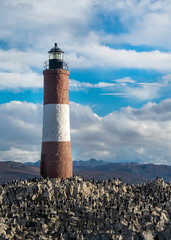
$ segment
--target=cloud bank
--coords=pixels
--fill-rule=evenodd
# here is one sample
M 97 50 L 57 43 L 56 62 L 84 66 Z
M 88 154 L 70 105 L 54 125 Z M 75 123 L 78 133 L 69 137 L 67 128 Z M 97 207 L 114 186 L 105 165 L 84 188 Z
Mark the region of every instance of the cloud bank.
M 31 71 L 32 66 L 40 71 L 43 67 L 43 62 L 49 57 L 45 53 L 57 38 L 59 44 L 66 52 L 66 61 L 70 63 L 70 68 L 84 69 L 100 67 L 107 68 L 124 68 L 143 69 L 169 72 L 171 68 L 171 48 L 170 41 L 171 35 L 170 31 L 171 25 L 171 4 L 169 0 L 159 0 L 155 1 L 149 0 L 145 1 L 141 0 L 132 0 L 134 1 L 124 0 L 120 1 L 114 0 L 106 0 L 102 2 L 98 0 L 84 0 L 80 2 L 79 0 L 74 1 L 64 0 L 61 4 L 60 0 L 48 0 L 43 1 L 37 0 L 20 0 L 7 0 L 1 3 L 1 20 L 0 25 L 1 29 L 0 36 L 0 40 L 7 44 L 6 50 L 0 52 L 0 67 L 2 72 L 7 71 L 15 72 L 16 71 Z M 140 51 L 133 49 L 127 49 L 121 44 L 129 44 L 133 46 L 147 46 L 152 48 Z M 105 31 L 105 24 L 102 24 L 102 15 L 105 20 L 105 15 L 111 20 L 110 24 L 112 33 Z M 115 29 L 118 25 L 122 31 L 115 34 Z M 119 49 L 117 44 L 120 44 Z
M 128 162 L 135 161 L 140 163 L 171 164 L 171 151 L 170 147 L 171 137 L 171 99 L 167 99 L 158 104 L 150 102 L 140 109 L 136 109 L 129 107 L 123 108 L 119 111 L 112 112 L 104 117 L 100 117 L 88 106 L 84 106 L 71 101 L 70 105 L 71 125 L 71 139 L 73 159 L 84 160 L 91 158 L 101 159 L 116 162 Z M 42 124 L 42 105 L 24 102 L 17 102 L 15 101 L 0 105 L 0 116 L 1 120 L 0 125 L 1 136 L 0 143 L 0 151 L 1 161 L 13 160 L 25 162 L 28 161 L 35 161 L 40 159 L 41 138 Z

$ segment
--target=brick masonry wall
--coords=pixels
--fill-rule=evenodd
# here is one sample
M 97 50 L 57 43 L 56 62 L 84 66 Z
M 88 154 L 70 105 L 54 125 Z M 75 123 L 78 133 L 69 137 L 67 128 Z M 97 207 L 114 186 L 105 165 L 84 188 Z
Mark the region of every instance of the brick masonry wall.
M 68 79 L 69 75 L 69 71 L 62 69 L 48 69 L 43 72 L 44 74 L 44 104 L 56 103 L 61 104 L 69 104 L 69 81 Z
M 40 166 L 41 175 L 44 176 L 54 178 L 65 178 L 72 177 L 73 172 L 72 171 L 73 167 L 72 165 L 71 146 L 70 142 L 43 142 L 42 145 L 41 168 Z

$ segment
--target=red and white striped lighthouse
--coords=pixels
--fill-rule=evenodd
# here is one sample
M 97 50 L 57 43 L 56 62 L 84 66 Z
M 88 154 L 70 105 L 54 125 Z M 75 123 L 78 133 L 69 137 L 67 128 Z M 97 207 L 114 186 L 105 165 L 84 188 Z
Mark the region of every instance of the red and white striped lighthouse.
M 41 158 L 40 175 L 44 177 L 57 178 L 67 178 L 72 177 L 72 158 L 71 154 L 70 133 L 69 103 L 69 72 L 63 59 L 63 51 L 59 48 L 55 42 L 55 47 L 49 51 L 49 68 L 43 71 L 44 77 L 44 94 L 43 117 L 42 147 Z

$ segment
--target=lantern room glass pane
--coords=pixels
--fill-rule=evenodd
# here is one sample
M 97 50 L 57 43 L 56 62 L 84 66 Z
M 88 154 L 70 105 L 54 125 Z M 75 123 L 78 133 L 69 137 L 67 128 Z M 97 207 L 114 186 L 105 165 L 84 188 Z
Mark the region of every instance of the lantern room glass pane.
M 58 52 L 51 52 L 53 53 L 49 53 L 49 59 L 57 59 L 62 60 L 63 58 L 63 54 Z

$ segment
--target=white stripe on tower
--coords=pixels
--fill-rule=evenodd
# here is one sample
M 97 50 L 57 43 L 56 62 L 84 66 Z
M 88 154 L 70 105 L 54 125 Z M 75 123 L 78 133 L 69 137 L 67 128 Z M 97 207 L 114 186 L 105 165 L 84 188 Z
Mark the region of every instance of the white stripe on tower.
M 42 142 L 65 141 L 70 141 L 70 131 L 69 112 L 69 105 L 67 104 L 46 104 L 45 106 L 44 104 L 43 115 L 43 133 Z

